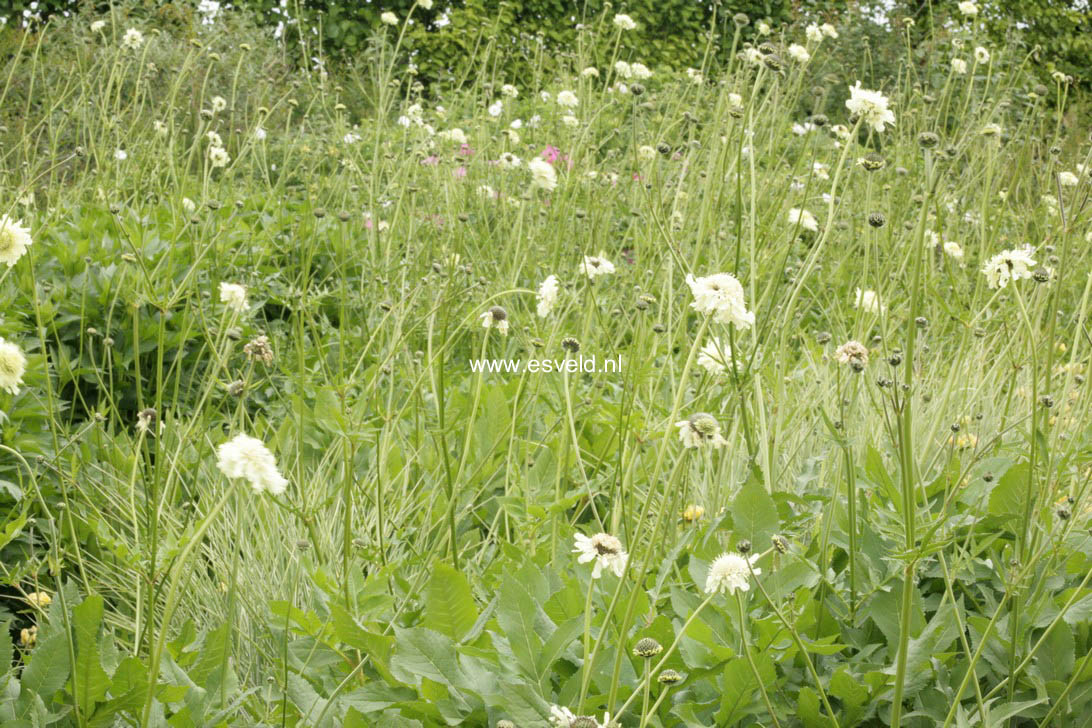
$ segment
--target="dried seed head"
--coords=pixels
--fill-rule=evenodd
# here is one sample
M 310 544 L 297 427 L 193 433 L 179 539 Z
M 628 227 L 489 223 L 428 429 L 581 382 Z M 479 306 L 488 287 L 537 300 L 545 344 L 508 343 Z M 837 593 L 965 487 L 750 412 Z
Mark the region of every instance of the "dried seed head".
M 874 212 L 869 215 L 868 220 L 869 225 L 875 228 L 882 228 L 886 223 L 886 217 L 880 212 Z

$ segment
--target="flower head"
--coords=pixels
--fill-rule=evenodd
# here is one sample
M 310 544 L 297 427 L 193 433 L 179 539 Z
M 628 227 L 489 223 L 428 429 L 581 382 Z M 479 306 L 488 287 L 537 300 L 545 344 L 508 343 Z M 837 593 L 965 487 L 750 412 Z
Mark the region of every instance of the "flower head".
M 746 310 L 743 287 L 735 277 L 728 273 L 717 273 L 712 275 L 698 278 L 688 274 L 686 281 L 695 299 L 690 306 L 699 313 L 712 316 L 714 321 L 721 323 L 730 323 L 741 329 L 748 329 L 754 324 L 755 318 L 754 313 Z
M 210 146 L 208 152 L 210 164 L 213 168 L 225 168 L 230 161 L 230 156 L 222 146 Z
M 980 46 L 975 48 L 974 53 L 975 61 L 979 64 L 987 64 L 990 60 L 990 54 L 988 50 Z
M 29 228 L 24 226 L 21 221 L 14 220 L 6 215 L 0 215 L 0 262 L 7 264 L 10 269 L 25 253 L 28 247 L 33 243 Z
M 863 290 L 857 287 L 855 297 L 855 306 L 870 313 L 883 314 L 885 310 L 884 306 L 881 302 L 877 293 L 872 290 Z
M 859 372 L 867 365 L 869 357 L 868 349 L 861 343 L 855 340 L 850 340 L 838 347 L 835 352 L 835 360 L 840 363 L 849 365 L 854 371 Z
M 220 445 L 217 451 L 218 455 L 217 466 L 227 478 L 244 478 L 249 482 L 255 493 L 268 492 L 273 495 L 278 495 L 284 492 L 289 483 L 278 470 L 274 456 L 260 440 L 244 434 L 239 434 L 230 440 Z
M 788 220 L 789 224 L 800 227 L 811 232 L 818 232 L 819 228 L 817 220 L 814 215 L 805 209 L 793 208 L 788 211 Z
M 811 57 L 806 47 L 798 44 L 791 44 L 787 50 L 788 56 L 799 63 L 807 63 Z
M 705 446 L 714 447 L 722 447 L 728 443 L 721 434 L 720 423 L 709 413 L 695 413 L 685 420 L 680 421 L 674 424 L 679 428 L 679 437 L 685 449 L 698 448 Z
M 543 159 L 535 157 L 527 162 L 527 168 L 531 173 L 533 186 L 547 191 L 551 191 L 555 189 L 557 185 L 557 175 L 553 165 Z
M 602 251 L 597 256 L 585 256 L 582 263 L 582 272 L 590 279 L 594 279 L 599 276 L 611 274 L 616 272 L 615 266 L 607 259 Z
M 18 346 L 0 337 L 0 389 L 14 395 L 18 394 L 26 368 L 26 357 Z
M 122 46 L 127 49 L 134 50 L 138 49 L 144 44 L 144 36 L 140 31 L 134 28 L 130 28 L 125 31 L 122 40 Z
M 42 591 L 37 591 L 27 594 L 26 598 L 27 602 L 33 606 L 44 609 L 52 603 L 52 598 L 49 593 Z
M 733 594 L 737 591 L 749 591 L 749 582 L 751 574 L 761 574 L 761 569 L 752 566 L 760 556 L 756 554 L 749 557 L 745 557 L 735 552 L 726 552 L 713 561 L 709 568 L 705 589 L 706 593 L 724 593 Z
M 1004 251 L 992 257 L 980 271 L 986 276 L 989 288 L 994 289 L 1004 288 L 1012 281 L 1031 278 L 1034 269 L 1037 264 L 1032 257 L 1033 250 L 1031 246 L 1026 245 L 1022 247 Z
M 494 306 L 480 316 L 484 329 L 496 328 L 500 334 L 507 336 L 509 328 L 509 323 L 507 313 L 504 308 L 498 306 Z
M 712 339 L 702 347 L 697 357 L 697 364 L 713 375 L 723 374 L 733 363 L 732 353 L 728 343 L 719 339 Z M 737 361 L 735 365 L 737 369 L 741 366 L 743 362 Z
M 578 97 L 571 90 L 563 90 L 557 94 L 557 103 L 561 106 L 568 108 L 573 108 L 579 105 Z
M 958 3 L 958 8 L 961 14 L 967 17 L 973 17 L 977 16 L 979 9 L 976 3 L 970 0 L 964 0 Z
M 578 563 L 594 562 L 592 578 L 599 578 L 604 568 L 612 572 L 619 578 L 623 575 L 628 558 L 627 554 L 618 538 L 609 534 L 601 532 L 589 537 L 579 533 L 575 535 L 573 553 L 579 554 Z
M 242 285 L 225 282 L 221 282 L 219 288 L 220 300 L 229 308 L 237 312 L 241 312 L 249 309 L 249 304 L 247 300 L 247 289 Z
M 628 15 L 619 13 L 614 16 L 613 23 L 615 26 L 622 30 L 634 30 L 637 26 L 635 21 Z
M 547 317 L 553 309 L 557 302 L 559 293 L 559 282 L 556 275 L 550 275 L 540 284 L 537 295 L 537 315 L 540 317 Z
M 877 132 L 883 132 L 886 124 L 895 125 L 895 115 L 889 108 L 889 99 L 877 91 L 862 89 L 858 80 L 855 85 L 849 88 L 851 96 L 845 103 L 852 116 L 860 118 Z
M 380 19 L 382 23 L 393 26 L 397 26 L 399 24 L 399 20 L 396 14 L 390 11 L 386 11 L 381 14 Z

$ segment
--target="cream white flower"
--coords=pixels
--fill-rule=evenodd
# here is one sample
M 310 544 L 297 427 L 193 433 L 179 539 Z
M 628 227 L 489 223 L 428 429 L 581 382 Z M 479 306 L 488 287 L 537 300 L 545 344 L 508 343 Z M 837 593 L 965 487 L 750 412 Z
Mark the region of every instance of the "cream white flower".
M 582 70 L 581 75 L 586 78 L 598 78 L 600 74 L 597 68 L 589 66 Z
M 573 553 L 579 554 L 577 561 L 583 564 L 593 562 L 592 579 L 598 579 L 605 568 L 619 577 L 623 577 L 628 557 L 619 539 L 609 534 L 600 532 L 590 537 L 577 533 L 574 538 L 574 544 Z
M 645 161 L 650 161 L 655 159 L 657 155 L 657 152 L 655 148 L 649 145 L 643 145 L 637 148 L 637 155 L 640 160 Z
M 765 21 L 759 21 L 756 25 L 756 29 L 760 36 L 765 36 L 770 35 L 773 31 L 769 23 Z
M 710 413 L 695 413 L 686 419 L 675 423 L 675 426 L 679 428 L 679 437 L 685 449 L 699 448 L 705 446 L 717 448 L 727 445 L 727 441 L 722 437 L 720 424 Z
M 497 161 L 498 166 L 504 169 L 518 168 L 522 163 L 521 159 L 517 156 L 509 152 L 504 152 L 499 157 Z
M 1063 186 L 1071 187 L 1079 185 L 1079 178 L 1074 173 L 1067 171 L 1063 171 L 1058 174 L 1059 183 Z
M 106 20 L 99 20 L 93 21 L 90 25 L 91 32 L 97 33 L 102 31 L 106 25 Z
M 974 17 L 978 15 L 979 9 L 975 2 L 968 0 L 964 0 L 958 3 L 958 9 L 965 17 Z
M 733 107 L 741 107 L 743 104 L 743 98 L 739 93 L 732 92 L 728 94 L 728 100 L 729 104 Z
M 221 302 L 227 305 L 227 307 L 237 312 L 241 312 L 249 309 L 249 304 L 247 300 L 247 289 L 242 285 L 225 282 L 221 282 L 219 286 L 219 293 Z
M 761 51 L 753 47 L 747 47 L 742 53 L 743 58 L 749 65 L 758 66 L 763 64 L 764 57 Z
M 718 375 L 727 371 L 733 365 L 733 357 L 731 349 L 727 341 L 713 338 L 701 348 L 697 357 L 697 364 L 713 375 Z M 737 370 L 743 366 L 743 361 L 737 361 L 735 365 Z
M 508 98 L 517 98 L 519 93 L 518 88 L 511 84 L 503 84 L 500 91 L 502 95 Z
M 221 96 L 218 95 L 213 97 L 210 102 L 212 111 L 217 113 L 226 109 L 227 103 L 225 99 Z
M 951 61 L 951 67 L 953 72 L 958 75 L 963 75 L 967 73 L 968 67 L 966 61 L 960 58 L 953 58 Z
M 838 347 L 835 352 L 835 360 L 840 363 L 850 365 L 855 371 L 860 372 L 868 362 L 869 358 L 869 353 L 867 348 L 861 343 L 855 340 L 850 340 Z
M 946 241 L 943 245 L 943 249 L 944 253 L 956 261 L 961 267 L 963 264 L 964 252 L 960 245 L 953 241 Z
M 230 160 L 230 156 L 223 147 L 217 146 L 210 146 L 208 153 L 210 163 L 213 168 L 219 168 L 226 167 Z
M 889 108 L 889 99 L 877 91 L 862 89 L 858 80 L 855 85 L 849 89 L 851 96 L 845 103 L 852 116 L 860 118 L 877 132 L 883 132 L 886 124 L 895 125 L 895 116 Z
M 830 38 L 835 39 L 839 37 L 837 32 L 835 28 L 832 24 L 828 23 L 824 23 L 820 28 L 823 35 Z
M 578 117 L 571 115 L 566 115 L 561 118 L 562 123 L 566 126 L 572 128 L 579 126 L 580 122 Z
M 822 41 L 824 36 L 820 27 L 816 24 L 812 23 L 805 28 L 805 34 L 808 41 L 818 43 Z
M 489 106 L 487 109 L 488 114 L 492 117 L 498 117 L 502 114 L 503 110 L 503 102 L 498 100 Z
M 797 226 L 812 232 L 819 232 L 818 222 L 814 215 L 805 209 L 791 208 L 788 213 L 788 221 L 790 225 Z
M 461 145 L 467 144 L 468 140 L 464 132 L 461 128 L 456 127 L 451 129 L 439 132 L 436 136 L 442 140 L 451 141 Z
M 396 14 L 390 11 L 386 11 L 381 14 L 380 19 L 382 23 L 393 26 L 397 26 L 399 24 L 399 20 Z
M 278 495 L 284 492 L 289 483 L 278 470 L 274 456 L 260 440 L 244 434 L 239 434 L 219 446 L 217 466 L 225 476 L 232 479 L 239 478 L 247 479 L 255 493 L 268 492 L 273 495 Z
M 811 58 L 810 54 L 804 46 L 797 44 L 791 44 L 787 50 L 788 56 L 799 63 L 807 63 Z
M 637 26 L 635 21 L 628 15 L 619 13 L 614 16 L 613 24 L 620 29 L 625 31 L 634 30 Z
M 549 722 L 553 728 L 571 728 L 572 724 L 578 717 L 570 710 L 566 707 L 555 705 L 551 705 Z
M 161 120 L 156 119 L 153 123 L 153 128 L 155 132 L 158 136 L 167 136 L 169 132 L 169 128 L 167 124 Z
M 986 276 L 988 286 L 992 289 L 1004 288 L 1012 281 L 1031 278 L 1033 269 L 1036 265 L 1036 261 L 1031 257 L 1034 251 L 1030 244 L 1025 246 L 1004 251 L 992 257 L 980 271 Z
M 557 103 L 561 106 L 568 108 L 573 108 L 579 105 L 579 101 L 575 93 L 569 90 L 563 90 L 557 94 Z
M 22 221 L 17 221 L 6 215 L 0 215 L 0 263 L 6 263 L 9 268 L 13 267 L 18 260 L 26 253 L 27 249 L 33 242 L 29 228 L 23 225 Z
M 0 389 L 8 392 L 13 395 L 17 395 L 25 373 L 27 360 L 21 349 L 16 345 L 0 337 Z
M 196 203 L 191 199 L 187 197 L 184 197 L 181 203 L 183 208 L 187 213 L 191 214 L 196 211 Z
M 756 553 L 747 558 L 735 552 L 726 552 L 713 561 L 709 568 L 706 581 L 705 592 L 709 594 L 718 593 L 724 593 L 733 594 L 737 591 L 749 591 L 751 574 L 761 575 L 761 569 L 753 566 L 760 556 Z
M 581 265 L 582 272 L 590 279 L 594 279 L 599 276 L 613 274 L 616 272 L 615 266 L 607 259 L 602 251 L 596 256 L 585 256 Z
M 481 318 L 483 327 L 487 329 L 496 328 L 500 334 L 506 336 L 509 330 L 509 323 L 506 310 L 499 306 L 493 306 L 489 310 L 482 314 Z
M 883 315 L 885 307 L 881 302 L 877 293 L 872 290 L 863 290 L 857 287 L 855 297 L 855 307 L 871 313 Z
M 132 50 L 140 49 L 144 42 L 144 36 L 140 31 L 134 28 L 128 28 L 124 34 L 121 42 L 123 47 Z
M 652 71 L 642 63 L 636 62 L 630 65 L 631 74 L 632 78 L 639 80 L 646 80 L 652 76 Z
M 743 287 L 734 275 L 727 273 L 717 273 L 712 275 L 698 278 L 688 274 L 685 280 L 690 288 L 695 300 L 691 303 L 691 308 L 703 315 L 711 315 L 714 321 L 721 323 L 730 323 L 741 329 L 749 329 L 755 322 L 755 314 L 746 310 Z
M 687 68 L 686 73 L 688 77 L 692 82 L 696 84 L 700 84 L 704 82 L 704 77 L 702 73 L 697 69 L 693 68 Z
M 974 55 L 976 63 L 985 64 L 990 61 L 990 54 L 988 50 L 980 46 L 975 48 Z
M 265 129 L 261 127 L 256 127 L 253 133 L 253 135 L 256 141 L 264 141 L 267 137 L 267 133 Z
M 556 305 L 559 297 L 559 281 L 556 275 L 551 274 L 540 284 L 537 294 L 537 316 L 544 317 L 548 316 Z
M 115 160 L 120 161 L 124 161 L 128 158 L 128 154 L 125 150 L 121 148 L 116 148 L 114 154 Z
M 557 185 L 557 176 L 554 167 L 548 162 L 540 157 L 535 157 L 527 162 L 527 167 L 530 171 L 532 175 L 532 185 L 547 191 L 551 191 L 555 189 Z

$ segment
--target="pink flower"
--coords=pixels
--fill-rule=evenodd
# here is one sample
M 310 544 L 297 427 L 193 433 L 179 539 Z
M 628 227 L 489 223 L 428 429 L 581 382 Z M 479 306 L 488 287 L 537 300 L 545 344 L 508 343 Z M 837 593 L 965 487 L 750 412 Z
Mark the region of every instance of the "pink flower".
M 440 160 L 438 156 L 434 155 L 431 155 L 421 160 L 421 164 L 425 166 L 434 166 L 438 165 Z
M 466 144 L 462 144 L 459 149 L 458 154 L 461 156 L 467 157 L 471 156 L 476 152 L 473 148 Z
M 634 181 L 641 181 L 642 179 L 640 174 L 636 172 L 635 171 L 632 175 L 633 182 Z
M 467 170 L 465 166 L 460 166 L 453 170 L 453 175 L 458 179 L 465 178 L 467 174 Z
M 548 144 L 541 154 L 541 155 L 545 160 L 551 164 L 554 164 L 557 159 L 561 156 L 559 149 Z

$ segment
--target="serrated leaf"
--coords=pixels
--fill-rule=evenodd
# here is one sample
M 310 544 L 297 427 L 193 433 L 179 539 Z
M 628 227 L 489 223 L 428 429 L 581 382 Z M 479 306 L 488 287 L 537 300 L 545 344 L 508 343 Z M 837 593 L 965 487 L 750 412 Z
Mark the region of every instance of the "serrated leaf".
M 433 567 L 425 593 L 425 625 L 432 629 L 448 636 L 458 642 L 469 633 L 477 621 L 478 611 L 466 578 L 452 567 L 442 562 L 437 562 Z

